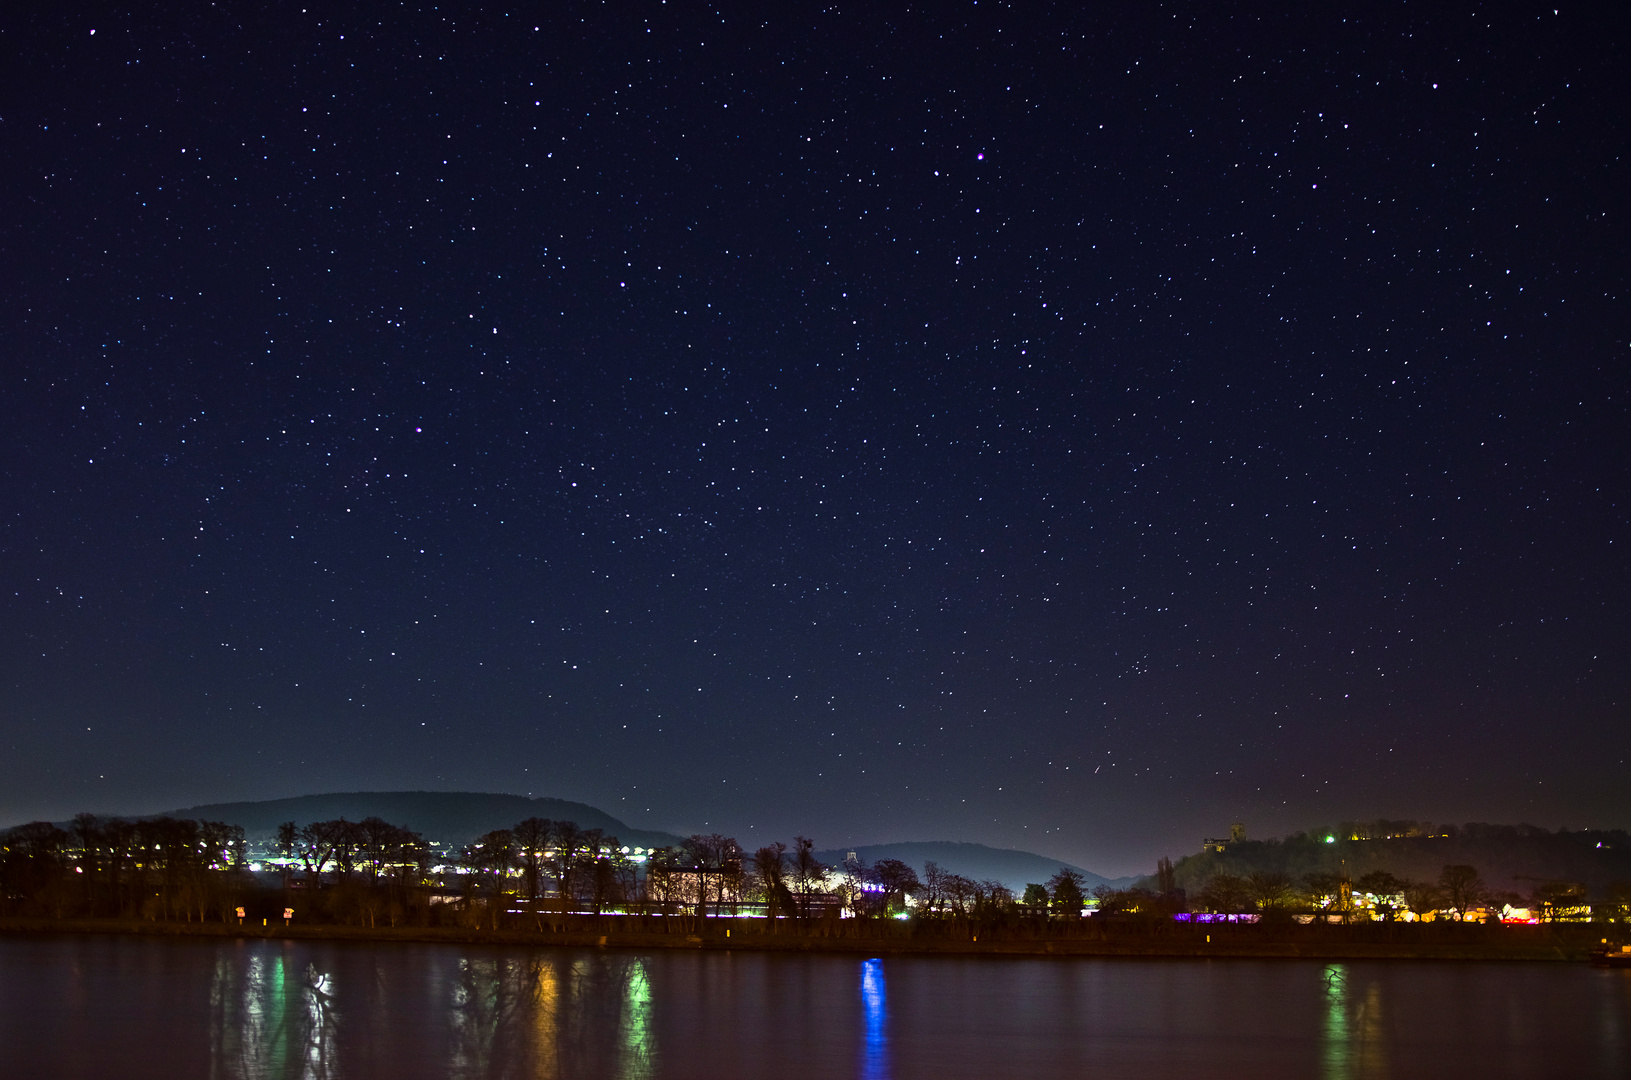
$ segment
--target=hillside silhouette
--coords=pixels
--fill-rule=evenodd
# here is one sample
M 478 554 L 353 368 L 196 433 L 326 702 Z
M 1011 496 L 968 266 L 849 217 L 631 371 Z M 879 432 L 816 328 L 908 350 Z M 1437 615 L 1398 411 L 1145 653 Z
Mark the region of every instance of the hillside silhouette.
M 282 822 L 293 821 L 298 825 L 344 817 L 353 821 L 373 816 L 412 829 L 438 845 L 460 846 L 491 830 L 508 828 L 529 817 L 572 821 L 584 829 L 599 829 L 630 846 L 655 847 L 679 843 L 681 838 L 670 833 L 634 827 L 588 804 L 552 798 L 531 798 L 510 794 L 457 792 L 401 791 L 318 794 L 273 800 L 202 805 L 167 811 L 166 816 L 222 822 L 243 827 L 250 842 L 269 838 Z
M 1179 859 L 1174 867 L 1175 884 L 1193 893 L 1218 874 L 1246 876 L 1256 873 L 1283 873 L 1298 881 L 1310 874 L 1347 874 L 1351 879 L 1379 869 L 1411 881 L 1433 882 L 1447 864 L 1472 865 L 1490 888 L 1526 895 L 1545 882 L 1577 882 L 1595 896 L 1614 883 L 1631 882 L 1631 835 L 1623 830 L 1550 831 L 1536 826 L 1472 823 L 1458 826 L 1413 822 L 1363 822 L 1300 833 L 1276 839 L 1227 843 L 1222 852 L 1211 850 Z
M 1000 881 L 1018 894 L 1023 893 L 1026 883 L 1044 883 L 1061 868 L 1073 869 L 1082 874 L 1088 888 L 1103 884 L 1118 887 L 1130 884 L 1133 878 L 1110 879 L 1065 862 L 1022 850 L 993 848 L 981 844 L 943 841 L 867 845 L 816 852 L 818 858 L 832 866 L 842 863 L 849 851 L 854 851 L 858 858 L 869 865 L 881 859 L 898 859 L 921 872 L 926 861 L 933 861 L 946 871 L 974 879 Z

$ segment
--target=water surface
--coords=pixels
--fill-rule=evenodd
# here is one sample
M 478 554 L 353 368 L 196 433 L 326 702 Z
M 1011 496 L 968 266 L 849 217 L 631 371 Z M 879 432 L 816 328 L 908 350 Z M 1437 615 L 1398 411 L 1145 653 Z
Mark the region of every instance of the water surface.
M 863 959 L 747 953 L 629 952 L 426 945 L 65 937 L 0 939 L 0 1075 L 25 1077 L 351 1078 L 797 1078 L 901 1080 L 1012 1076 L 1150 1078 L 1314 1077 L 1329 1080 L 1430 1077 L 1631 1077 L 1631 973 L 1564 964 L 932 958 Z

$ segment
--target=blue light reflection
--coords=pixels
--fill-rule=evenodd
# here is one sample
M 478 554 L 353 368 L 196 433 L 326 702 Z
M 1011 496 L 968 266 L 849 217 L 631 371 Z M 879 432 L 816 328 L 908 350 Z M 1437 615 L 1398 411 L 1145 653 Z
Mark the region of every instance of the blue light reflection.
M 887 1080 L 890 1075 L 888 1049 L 886 988 L 881 959 L 874 958 L 863 962 L 861 973 L 861 992 L 865 1021 L 865 1039 L 860 1071 L 861 1080 Z

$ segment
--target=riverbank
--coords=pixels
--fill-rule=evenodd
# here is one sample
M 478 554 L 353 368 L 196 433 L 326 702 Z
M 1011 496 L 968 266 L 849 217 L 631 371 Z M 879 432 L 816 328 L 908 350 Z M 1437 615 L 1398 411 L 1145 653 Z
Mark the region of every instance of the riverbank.
M 1010 930 L 951 937 L 904 925 L 818 927 L 805 932 L 770 932 L 754 919 L 711 919 L 700 933 L 624 928 L 611 916 L 599 926 L 544 929 L 509 927 L 493 929 L 435 926 L 364 927 L 269 921 L 267 925 L 132 920 L 16 918 L 0 918 L 0 935 L 122 935 L 184 939 L 260 939 L 669 950 L 711 950 L 868 955 L 1043 956 L 1053 957 L 1374 960 L 1450 960 L 1584 962 L 1605 937 L 1618 940 L 1607 928 L 1586 924 L 1540 927 L 1447 927 L 1429 935 L 1414 927 L 1385 925 L 1269 928 L 1111 927 L 1093 935 L 1047 937 Z

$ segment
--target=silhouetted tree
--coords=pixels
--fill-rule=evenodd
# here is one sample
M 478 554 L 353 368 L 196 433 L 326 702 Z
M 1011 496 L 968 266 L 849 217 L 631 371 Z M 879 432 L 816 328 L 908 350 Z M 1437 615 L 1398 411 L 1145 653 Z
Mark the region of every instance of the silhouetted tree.
M 1320 910 L 1326 910 L 1335 906 L 1340 898 L 1341 888 L 1341 877 L 1333 873 L 1314 873 L 1305 876 L 1304 883 L 1314 907 Z
M 937 863 L 927 859 L 924 864 L 924 870 L 920 894 L 920 909 L 930 914 L 938 914 L 946 907 L 945 880 L 947 873 L 941 869 Z
M 172 917 L 178 909 L 190 918 L 192 910 L 193 872 L 202 857 L 198 822 L 190 820 L 161 817 L 138 822 L 138 840 L 143 864 L 156 876 L 157 902 L 148 912 L 151 918 Z
M 400 829 L 376 816 L 370 816 L 357 824 L 360 841 L 358 848 L 358 861 L 370 885 L 376 884 L 395 857 L 400 844 Z
M 30 899 L 60 918 L 68 899 L 66 876 L 68 847 L 71 841 L 70 834 L 49 822 L 39 821 L 15 827 L 0 835 L 0 901 L 12 895 Z
M 554 875 L 560 911 L 563 915 L 570 910 L 574 897 L 573 885 L 576 872 L 581 860 L 584 839 L 583 832 L 574 821 L 556 821 L 552 830 L 550 846 L 545 852 L 542 863 Z
M 1156 890 L 1164 898 L 1171 897 L 1177 892 L 1176 875 L 1170 858 L 1163 856 L 1158 860 L 1156 874 Z
M 344 839 L 344 832 L 339 821 L 320 821 L 310 823 L 298 829 L 294 851 L 301 861 L 309 882 L 314 889 L 318 886 L 327 866 L 334 856 L 336 849 Z
M 1085 900 L 1083 889 L 1085 878 L 1081 873 L 1071 868 L 1061 867 L 1048 881 L 1048 890 L 1051 897 L 1051 908 L 1054 914 L 1069 916 L 1080 916 Z
M 489 928 L 496 927 L 496 917 L 502 902 L 509 873 L 516 862 L 516 849 L 513 834 L 508 830 L 494 830 L 482 835 L 461 851 L 461 861 L 472 873 L 487 897 L 487 919 Z
M 602 913 L 606 906 L 617 901 L 621 866 L 626 861 L 617 838 L 606 836 L 600 829 L 588 829 L 580 833 L 577 877 L 582 897 L 597 915 Z
M 1050 902 L 1050 895 L 1046 886 L 1040 883 L 1027 883 L 1024 890 L 1020 903 L 1026 907 L 1033 908 L 1046 909 Z
M 904 909 L 907 896 L 922 887 L 914 868 L 900 860 L 887 858 L 878 860 L 871 869 L 870 878 L 881 890 L 884 913 Z
M 115 912 L 126 913 L 131 905 L 131 898 L 128 893 L 136 875 L 136 845 L 137 829 L 135 823 L 122 819 L 113 819 L 106 822 L 102 827 L 106 853 L 112 907 Z
M 1283 909 L 1289 902 L 1292 896 L 1292 883 L 1288 875 L 1277 871 L 1261 871 L 1251 874 L 1246 880 L 1247 890 L 1252 903 L 1261 911 L 1266 913 Z
M 1002 882 L 987 879 L 974 883 L 974 895 L 971 913 L 973 918 L 984 921 L 1012 912 L 1015 905 L 1015 899 L 1012 891 Z
M 771 919 L 793 912 L 793 898 L 786 884 L 786 844 L 779 842 L 756 849 L 753 858 L 753 866 L 758 885 L 766 904 L 766 916 Z
M 523 890 L 527 900 L 537 900 L 540 889 L 540 869 L 553 834 L 554 823 L 548 819 L 530 817 L 516 824 L 513 830 L 523 874 Z
M 624 853 L 615 838 L 609 838 L 602 848 L 602 853 L 595 859 L 591 869 L 592 893 L 591 897 L 594 913 L 600 915 L 607 907 L 624 904 L 628 895 L 626 885 L 630 879 L 628 873 L 633 865 Z
M 349 881 L 361 857 L 361 852 L 365 842 L 364 831 L 359 823 L 352 822 L 342 817 L 328 823 L 332 844 L 331 849 L 338 877 L 343 881 Z
M 673 847 L 663 846 L 649 851 L 646 865 L 645 888 L 649 900 L 659 905 L 666 915 L 673 906 L 685 903 L 688 892 L 683 868 L 686 858 L 683 852 Z
M 965 876 L 941 871 L 941 886 L 943 902 L 946 908 L 955 916 L 967 916 L 971 915 L 982 896 L 979 883 Z
M 789 885 L 797 901 L 799 917 L 809 919 L 813 899 L 822 889 L 828 868 L 813 856 L 813 840 L 802 836 L 796 836 L 790 857 L 788 875 Z
M 871 869 L 865 861 L 852 853 L 840 864 L 832 869 L 837 879 L 835 884 L 832 873 L 825 875 L 825 882 L 829 889 L 838 899 L 842 908 L 855 917 L 871 916 L 874 912 L 868 898 L 868 885 L 873 883 Z
M 1234 874 L 1218 874 L 1207 880 L 1199 895 L 1201 906 L 1208 911 L 1226 913 L 1241 913 L 1247 911 L 1251 904 L 1251 891 L 1245 879 Z
M 1129 895 L 1127 891 L 1103 883 L 1092 889 L 1092 894 L 1096 901 L 1096 914 L 1102 916 L 1120 914 L 1129 909 Z
M 1442 901 L 1441 895 L 1438 889 L 1430 883 L 1407 881 L 1404 885 L 1403 892 L 1406 908 L 1419 917 L 1437 911 Z
M 696 834 L 686 838 L 682 845 L 688 871 L 694 875 L 698 920 L 705 918 L 710 900 L 717 905 L 723 900 L 725 886 L 730 879 L 739 879 L 743 862 L 741 848 L 734 839 L 717 834 Z

